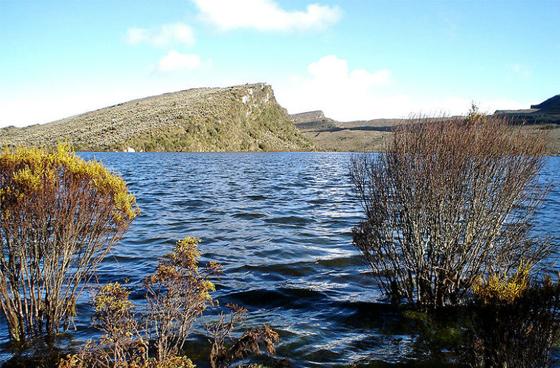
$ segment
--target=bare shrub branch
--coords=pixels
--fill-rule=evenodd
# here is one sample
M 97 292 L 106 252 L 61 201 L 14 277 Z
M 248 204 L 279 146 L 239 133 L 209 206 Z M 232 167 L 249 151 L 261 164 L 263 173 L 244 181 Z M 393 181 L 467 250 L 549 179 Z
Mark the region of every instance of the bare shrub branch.
M 251 355 L 259 355 L 263 349 L 270 354 L 276 354 L 275 344 L 279 341 L 279 335 L 271 328 L 267 325 L 257 328 L 250 329 L 246 331 L 237 339 L 233 339 L 231 336 L 237 324 L 245 319 L 246 309 L 235 305 L 227 305 L 233 312 L 228 316 L 220 313 L 219 320 L 208 326 L 208 330 L 212 340 L 212 345 L 210 355 L 210 368 L 227 368 L 234 362 L 246 358 Z

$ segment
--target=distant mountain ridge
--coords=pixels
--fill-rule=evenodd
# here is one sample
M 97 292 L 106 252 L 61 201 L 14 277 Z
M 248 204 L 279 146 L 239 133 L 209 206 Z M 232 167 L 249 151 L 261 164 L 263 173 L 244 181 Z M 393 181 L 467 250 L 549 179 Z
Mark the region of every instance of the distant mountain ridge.
M 65 141 L 82 151 L 121 151 L 125 150 L 148 151 L 286 151 L 312 150 L 313 146 L 296 128 L 285 110 L 276 101 L 272 87 L 263 83 L 258 83 L 222 88 L 196 88 L 133 100 L 49 123 L 20 128 L 11 127 L 0 129 L 0 146 L 22 145 L 51 146 L 60 141 Z
M 560 114 L 560 94 L 550 98 L 539 104 L 535 105 L 531 105 L 531 109 L 538 109 L 544 112 L 546 112 L 554 114 Z
M 504 116 L 508 118 L 514 123 L 539 124 L 560 124 L 560 95 L 556 95 L 539 104 L 531 105 L 530 109 L 512 110 L 496 110 L 495 115 Z
M 296 126 L 300 129 L 305 129 L 318 128 L 327 129 L 336 128 L 336 121 L 332 119 L 325 117 L 324 111 L 318 110 L 314 110 L 316 111 L 311 111 L 294 114 L 291 114 L 290 116 Z
M 407 123 L 408 119 L 377 119 L 357 121 L 341 122 L 326 117 L 322 111 L 317 110 L 290 115 L 295 124 L 315 145 L 318 150 L 327 151 L 379 151 L 384 150 L 392 135 L 392 131 L 399 125 Z M 539 104 L 532 105 L 530 109 L 520 110 L 497 110 L 494 114 L 507 117 L 511 123 L 529 131 L 538 131 L 547 130 L 549 139 L 548 153 L 560 154 L 560 95 L 556 95 Z

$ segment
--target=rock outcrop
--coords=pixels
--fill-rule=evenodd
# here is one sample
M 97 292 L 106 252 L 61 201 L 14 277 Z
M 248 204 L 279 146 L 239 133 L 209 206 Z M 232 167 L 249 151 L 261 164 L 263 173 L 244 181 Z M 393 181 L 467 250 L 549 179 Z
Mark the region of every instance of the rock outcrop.
M 555 96 L 550 98 L 539 104 L 531 105 L 530 109 L 514 110 L 496 110 L 495 115 L 505 116 L 510 119 L 513 123 L 536 124 L 560 124 L 560 95 Z

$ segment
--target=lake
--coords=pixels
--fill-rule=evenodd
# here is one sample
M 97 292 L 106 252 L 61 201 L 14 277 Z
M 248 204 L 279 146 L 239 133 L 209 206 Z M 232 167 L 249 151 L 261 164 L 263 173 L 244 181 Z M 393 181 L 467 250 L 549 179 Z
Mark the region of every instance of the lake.
M 142 213 L 99 269 L 100 283 L 128 280 L 128 286 L 137 291 L 131 296 L 139 300 L 142 279 L 155 268 L 158 258 L 170 250 L 175 241 L 187 235 L 199 237 L 204 260 L 219 261 L 224 267 L 224 274 L 218 281 L 215 296 L 221 304 L 236 303 L 249 309 L 248 326 L 268 323 L 282 334 L 277 355 L 287 358 L 297 367 L 329 366 L 374 361 L 397 362 L 423 356 L 414 346 L 415 336 L 384 301 L 368 268 L 352 245 L 351 229 L 362 217 L 359 205 L 353 194 L 348 174 L 350 153 L 82 153 L 83 158 L 96 158 L 124 177 L 136 197 Z M 560 239 L 560 157 L 549 157 L 542 177 L 556 184 L 544 207 L 538 214 L 537 232 Z M 78 341 L 90 337 L 95 332 L 88 327 L 91 309 L 85 297 L 79 306 L 77 325 Z M 7 338 L 6 324 L 2 320 L 0 328 L 4 344 Z

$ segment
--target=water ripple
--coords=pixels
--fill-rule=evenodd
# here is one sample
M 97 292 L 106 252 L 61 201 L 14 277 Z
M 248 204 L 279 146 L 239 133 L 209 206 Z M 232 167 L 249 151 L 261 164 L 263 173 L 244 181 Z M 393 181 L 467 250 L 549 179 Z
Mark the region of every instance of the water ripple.
M 138 290 L 145 275 L 153 270 L 159 258 L 170 250 L 175 241 L 189 234 L 202 239 L 203 261 L 214 260 L 223 263 L 225 274 L 217 283 L 217 297 L 222 304 L 233 302 L 243 305 L 250 310 L 249 324 L 269 323 L 280 331 L 282 339 L 278 352 L 297 366 L 329 366 L 380 360 L 391 362 L 413 357 L 414 334 L 386 303 L 373 281 L 370 271 L 351 243 L 351 229 L 361 218 L 360 209 L 353 196 L 348 174 L 350 153 L 283 153 L 239 154 L 149 153 L 136 154 L 114 153 L 87 153 L 84 157 L 98 159 L 125 178 L 137 198 L 142 213 L 129 230 L 126 236 L 99 269 L 99 282 L 127 281 L 133 289 Z M 560 192 L 556 184 L 545 207 L 540 211 L 537 229 L 559 239 Z M 84 339 L 95 333 L 88 327 L 92 310 L 86 297 L 79 304 L 78 336 Z M 543 176 L 546 180 L 559 183 L 560 158 L 549 158 Z M 1 322 L 2 339 L 6 342 L 5 323 Z M 141 299 L 141 293 L 133 293 L 132 298 Z

